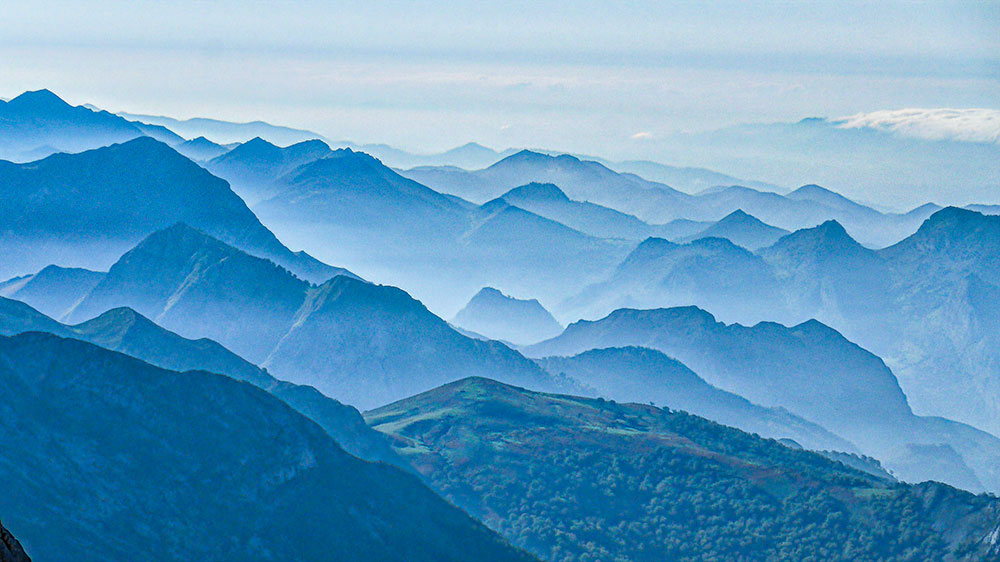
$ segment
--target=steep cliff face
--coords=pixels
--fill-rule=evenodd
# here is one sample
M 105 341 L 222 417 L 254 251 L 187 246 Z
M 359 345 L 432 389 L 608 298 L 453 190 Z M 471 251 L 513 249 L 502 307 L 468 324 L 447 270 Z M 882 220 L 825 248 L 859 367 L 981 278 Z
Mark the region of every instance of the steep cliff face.
M 29 558 L 16 538 L 0 523 L 0 562 L 31 562 Z

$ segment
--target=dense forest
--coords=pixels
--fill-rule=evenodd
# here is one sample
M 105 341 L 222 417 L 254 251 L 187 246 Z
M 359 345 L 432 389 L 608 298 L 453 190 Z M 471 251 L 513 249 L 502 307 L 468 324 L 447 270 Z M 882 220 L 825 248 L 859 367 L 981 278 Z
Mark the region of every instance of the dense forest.
M 1000 524 L 1000 499 L 987 495 L 977 496 L 932 482 L 914 486 L 862 472 L 825 457 L 741 432 L 683 412 L 639 405 L 534 393 L 482 379 L 467 379 L 366 414 L 370 424 L 394 437 L 400 450 L 437 490 L 517 544 L 552 562 L 640 561 L 853 561 L 992 560 L 1000 556 L 988 537 Z

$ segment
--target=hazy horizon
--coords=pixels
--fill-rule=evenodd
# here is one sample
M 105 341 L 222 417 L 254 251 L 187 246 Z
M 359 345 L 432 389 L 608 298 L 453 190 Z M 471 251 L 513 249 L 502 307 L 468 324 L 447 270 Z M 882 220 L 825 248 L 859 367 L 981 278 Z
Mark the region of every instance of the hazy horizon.
M 608 7 L 594 1 L 567 8 L 555 3 L 490 3 L 473 7 L 436 3 L 263 3 L 239 10 L 225 2 L 135 6 L 118 2 L 87 5 L 60 2 L 48 10 L 8 5 L 0 9 L 0 72 L 4 97 L 47 87 L 74 104 L 90 103 L 113 111 L 243 121 L 259 120 L 312 130 L 335 140 L 385 143 L 415 152 L 435 152 L 473 141 L 495 148 L 530 146 L 617 158 L 643 158 L 675 163 L 657 141 L 679 132 L 704 131 L 745 123 L 792 122 L 809 117 L 841 118 L 861 113 L 912 108 L 1000 108 L 999 4 L 823 3 L 805 5 L 724 3 L 714 5 L 632 2 Z

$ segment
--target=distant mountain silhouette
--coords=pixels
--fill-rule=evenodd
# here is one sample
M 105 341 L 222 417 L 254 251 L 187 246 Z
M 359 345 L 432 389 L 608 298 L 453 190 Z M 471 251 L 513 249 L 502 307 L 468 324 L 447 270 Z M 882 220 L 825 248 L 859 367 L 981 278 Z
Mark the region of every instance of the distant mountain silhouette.
M 264 138 L 269 142 L 284 146 L 316 139 L 329 143 L 322 135 L 310 131 L 274 125 L 260 121 L 237 123 L 205 118 L 195 118 L 183 120 L 174 119 L 170 117 L 127 113 L 123 112 L 118 114 L 130 120 L 148 124 L 166 127 L 188 139 L 204 137 L 215 143 L 221 144 L 244 143 L 256 137 Z
M 264 391 L 228 377 L 197 371 L 181 373 L 157 368 L 136 359 L 83 342 L 45 334 L 31 333 L 0 340 L 0 387 L 10 414 L 0 417 L 0 444 L 8 461 L 0 465 L 0 477 L 11 492 L 0 495 L 0 511 L 38 562 L 63 560 L 102 561 L 197 559 L 318 560 L 530 560 L 484 527 L 431 492 L 418 479 L 389 465 L 366 463 L 344 452 L 321 428 Z
M 767 320 L 793 325 L 815 318 L 885 359 L 893 367 L 918 413 L 949 417 L 1000 435 L 1000 403 L 993 398 L 1000 394 L 992 375 L 1000 367 L 995 316 L 1000 306 L 1000 233 L 1000 217 L 983 215 L 969 210 L 949 208 L 935 212 L 914 234 L 890 248 L 875 251 L 858 243 L 840 223 L 831 220 L 784 236 L 773 245 L 751 254 L 709 239 L 681 245 L 653 238 L 642 243 L 611 275 L 552 308 L 561 317 L 598 318 L 617 308 L 652 308 L 693 304 L 711 311 L 725 321 L 752 324 Z
M 263 364 L 279 378 L 313 386 L 330 395 L 363 409 L 375 407 L 472 374 L 548 391 L 577 388 L 572 382 L 550 375 L 515 351 L 498 342 L 477 340 L 461 335 L 400 289 L 370 284 L 340 276 L 333 279 L 310 292 L 292 327 Z
M 708 131 L 667 135 L 658 140 L 658 151 L 677 161 L 719 170 L 741 177 L 752 177 L 780 185 L 797 185 L 803 177 L 855 199 L 859 197 L 879 198 L 878 204 L 917 205 L 947 193 L 954 201 L 975 201 L 993 197 L 1000 182 L 1000 171 L 994 164 L 1000 157 L 1000 144 L 943 139 L 935 140 L 911 137 L 872 127 L 853 127 L 841 119 L 807 118 L 797 122 L 744 124 Z M 742 207 L 748 212 L 770 224 L 792 230 L 817 224 L 788 225 L 777 222 L 753 209 Z M 835 219 L 844 224 L 852 235 L 866 243 L 866 238 L 854 230 L 843 217 L 829 216 L 822 220 Z
M 534 182 L 555 184 L 573 200 L 590 202 L 633 215 L 648 222 L 663 223 L 675 218 L 690 218 L 685 213 L 690 196 L 677 191 L 663 184 L 648 181 L 631 174 L 620 174 L 599 163 L 565 155 L 554 156 L 526 150 L 522 150 L 484 169 L 472 172 L 453 170 L 443 173 L 438 170 L 410 170 L 403 173 L 440 191 L 455 194 L 478 203 L 498 197 L 513 188 Z
M 641 240 L 659 233 L 660 229 L 644 222 L 633 216 L 605 207 L 591 203 L 570 200 L 558 187 L 552 184 L 532 183 L 512 189 L 499 198 L 510 204 L 539 215 L 561 223 L 592 236 L 604 238 L 619 238 L 633 240 Z
M 178 152 L 192 160 L 200 162 L 205 162 L 218 157 L 228 152 L 230 148 L 213 142 L 207 139 L 203 135 L 196 138 L 182 142 L 174 147 Z
M 706 382 L 682 363 L 656 350 L 638 347 L 621 347 L 589 350 L 571 357 L 549 357 L 536 360 L 549 372 L 565 375 L 596 391 L 600 396 L 620 402 L 653 403 L 657 406 L 686 411 L 729 426 L 770 438 L 790 438 L 804 446 L 816 450 L 829 449 L 856 452 L 855 446 L 814 423 L 807 421 L 780 408 L 763 408 L 740 396 L 719 389 Z
M 696 194 L 718 186 L 727 186 L 740 185 L 763 191 L 784 192 L 783 188 L 769 183 L 739 178 L 703 168 L 684 166 L 672 166 L 650 161 L 633 160 L 629 161 L 615 162 L 602 161 L 605 165 L 616 171 L 635 174 L 652 181 L 659 182 L 691 194 Z
M 678 244 L 658 238 L 651 238 L 644 241 L 626 257 L 606 280 L 592 285 L 558 305 L 557 310 L 563 317 L 596 318 L 622 307 L 641 308 L 694 305 L 713 310 L 727 321 L 751 322 L 761 318 L 786 319 L 788 315 L 782 294 L 775 290 L 778 282 L 772 269 L 761 257 L 722 238 L 702 238 L 686 244 Z
M 99 283 L 106 274 L 79 268 L 66 268 L 50 265 L 35 274 L 25 276 L 0 286 L 0 296 L 17 299 L 30 305 L 47 315 L 57 319 L 61 318 Z
M 72 323 L 84 322 L 112 308 L 127 306 L 170 330 L 190 338 L 209 337 L 255 363 L 262 362 L 291 326 L 295 315 L 310 285 L 272 262 L 244 253 L 184 224 L 180 223 L 149 236 L 112 266 L 104 277 L 65 318 Z
M 447 313 L 463 306 L 455 296 L 474 292 L 486 285 L 497 285 L 513 292 L 552 301 L 570 288 L 580 288 L 601 277 L 628 252 L 630 243 L 617 240 L 603 240 L 499 200 L 480 207 L 454 196 L 442 194 L 397 173 L 369 155 L 344 148 L 289 172 L 272 185 L 277 195 L 253 207 L 259 218 L 287 242 L 304 248 L 322 259 L 344 265 L 369 277 L 404 286 L 435 309 Z
M 19 165 L 0 162 L 0 182 L 7 186 L 8 196 L 0 200 L 0 226 L 8 256 L 0 266 L 0 278 L 35 270 L 51 263 L 104 269 L 126 250 L 150 233 L 180 221 L 186 222 L 246 251 L 273 260 L 306 279 L 321 281 L 341 272 L 302 253 L 294 253 L 284 246 L 258 220 L 227 184 L 164 144 L 148 137 L 140 137 L 125 143 L 72 155 L 58 154 L 37 162 Z
M 688 237 L 677 240 L 679 242 L 686 242 L 704 238 L 723 238 L 749 250 L 755 250 L 772 245 L 785 235 L 790 233 L 786 230 L 768 225 L 741 210 L 736 210 L 704 230 Z
M 67 317 L 69 322 L 82 322 L 113 308 L 128 307 L 187 338 L 211 338 L 249 360 L 262 365 L 280 379 L 313 386 L 329 396 L 361 408 L 369 408 L 419 392 L 472 373 L 545 390 L 575 389 L 574 385 L 550 375 L 502 343 L 475 340 L 461 335 L 400 289 L 371 284 L 343 274 L 315 287 L 268 261 L 245 254 L 183 224 L 153 234 L 121 258 Z
M 651 310 L 621 309 L 596 322 L 582 321 L 569 325 L 561 336 L 523 349 L 528 356 L 572 355 L 592 349 L 627 346 L 640 346 L 656 349 L 684 363 L 711 384 L 763 406 L 780 407 L 829 429 L 859 446 L 864 453 L 878 458 L 904 480 L 919 481 L 929 475 L 900 472 L 907 464 L 905 444 L 948 444 L 975 473 L 975 479 L 962 478 L 970 472 L 965 465 L 954 466 L 931 477 L 975 491 L 1000 489 L 1000 439 L 974 428 L 946 420 L 914 416 L 894 375 L 878 357 L 844 338 L 840 333 L 815 320 L 791 327 L 765 322 L 751 327 L 717 322 L 711 314 L 693 307 Z
M 533 392 L 471 377 L 365 414 L 370 424 L 394 437 L 407 458 L 441 494 L 471 514 L 490 522 L 515 544 L 549 560 L 755 560 L 796 561 L 814 558 L 841 561 L 914 557 L 927 560 L 957 559 L 969 562 L 994 558 L 998 547 L 991 538 L 996 531 L 1000 505 L 994 496 L 977 496 L 932 482 L 914 486 L 897 483 L 830 459 L 720 425 L 689 414 L 642 405 Z
M 268 142 L 258 136 L 207 162 L 206 167 L 212 173 L 228 181 L 235 192 L 239 195 L 251 206 L 274 195 L 276 191 L 272 184 L 279 178 L 299 166 L 331 155 L 332 152 L 327 144 L 319 140 L 304 141 L 282 148 Z
M 564 329 L 536 299 L 523 300 L 510 297 L 491 287 L 486 287 L 479 291 L 462 310 L 458 312 L 452 321 L 455 325 L 491 338 L 519 344 L 535 343 L 558 335 Z
M 96 112 L 84 107 L 70 105 L 49 90 L 39 90 L 24 93 L 7 102 L 0 101 L 0 160 L 28 161 L 44 157 L 56 152 L 78 152 L 129 140 L 145 134 L 137 126 L 118 116 L 102 111 Z
M 836 220 L 845 225 L 852 234 L 871 246 L 882 247 L 891 244 L 914 232 L 920 224 L 933 210 L 925 207 L 903 214 L 882 213 L 815 185 L 804 186 L 786 195 L 772 191 L 765 185 L 758 189 L 738 185 L 718 186 L 699 192 L 695 195 L 679 192 L 666 184 L 648 180 L 631 173 L 619 173 L 598 162 L 565 155 L 551 155 L 522 150 L 485 169 L 473 171 L 451 168 L 422 167 L 404 171 L 404 175 L 442 192 L 454 194 L 476 202 L 492 199 L 515 187 L 533 182 L 557 184 L 572 200 L 598 204 L 635 216 L 650 224 L 661 224 L 680 219 L 714 222 L 740 210 L 770 225 L 787 230 L 811 227 L 828 220 Z
M 105 348 L 127 354 L 159 367 L 178 371 L 201 370 L 225 375 L 237 380 L 248 382 L 273 394 L 318 424 L 348 452 L 369 461 L 384 461 L 401 466 L 401 461 L 381 436 L 368 429 L 357 410 L 327 397 L 313 388 L 281 381 L 209 339 L 190 340 L 162 328 L 130 308 L 115 308 L 85 322 L 72 326 L 58 323 L 21 302 L 0 297 L 0 334 L 9 336 L 32 331 L 45 332 L 86 341 Z

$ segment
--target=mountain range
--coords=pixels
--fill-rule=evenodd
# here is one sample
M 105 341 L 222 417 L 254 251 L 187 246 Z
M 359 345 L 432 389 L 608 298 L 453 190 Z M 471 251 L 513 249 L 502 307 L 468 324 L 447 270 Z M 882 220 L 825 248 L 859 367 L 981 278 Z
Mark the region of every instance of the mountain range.
M 815 320 L 791 327 L 765 321 L 750 327 L 719 322 L 709 313 L 693 307 L 651 310 L 619 309 L 601 320 L 573 322 L 559 337 L 522 349 L 528 357 L 568 356 L 594 349 L 637 345 L 657 350 L 683 363 L 709 383 L 765 407 L 779 407 L 818 424 L 857 445 L 863 453 L 878 458 L 901 478 L 911 482 L 933 479 L 974 490 L 999 490 L 1000 486 L 1000 439 L 967 425 L 939 418 L 915 416 L 894 374 L 881 359 L 843 337 L 839 332 Z M 948 446 L 956 453 L 949 456 L 933 455 L 938 465 L 913 460 L 927 454 L 926 445 Z
M 71 106 L 50 91 L 44 89 L 24 93 L 8 101 L 0 101 L 0 159 L 22 162 L 37 160 L 58 152 L 79 152 L 126 141 L 142 136 L 151 136 L 166 140 L 184 141 L 166 129 L 133 122 L 104 111 L 93 111 L 85 107 Z
M 45 334 L 31 333 L 0 338 L 0 386 L 4 395 L 18 400 L 5 400 L 0 444 L 5 452 L 0 474 L 9 493 L 0 494 L 0 506 L 4 519 L 36 562 L 63 560 L 330 560 L 531 560 L 471 518 L 437 496 L 415 477 L 390 465 L 364 462 L 344 452 L 321 428 L 263 390 L 220 375 L 199 371 L 178 372 L 157 368 L 136 359 L 83 342 Z
M 254 205 L 253 210 L 281 239 L 334 263 L 342 264 L 362 275 L 405 287 L 442 314 L 457 310 L 463 303 L 455 301 L 455 294 L 469 294 L 487 285 L 499 285 L 510 291 L 549 300 L 561 298 L 568 282 L 579 289 L 599 277 L 628 251 L 628 242 L 591 236 L 500 200 L 479 206 L 454 196 L 445 195 L 400 175 L 369 155 L 343 148 L 299 166 L 275 179 L 275 175 L 298 162 L 291 154 L 298 145 L 281 149 L 256 140 L 260 152 L 270 155 L 264 164 L 238 147 L 207 165 L 235 185 L 254 184 L 254 192 L 274 195 Z M 243 169 L 256 170 L 253 174 L 241 175 Z M 322 153 L 327 147 L 317 144 Z
M 65 268 L 50 264 L 35 274 L 17 277 L 0 284 L 0 297 L 12 298 L 26 303 L 47 315 L 57 319 L 64 317 L 71 309 L 103 279 L 105 273 L 79 268 Z
M 710 311 L 725 321 L 750 325 L 767 320 L 796 325 L 811 319 L 820 320 L 886 360 L 898 375 L 917 412 L 926 415 L 941 415 L 1000 434 L 1000 412 L 994 374 L 998 366 L 995 313 L 1000 307 L 1000 290 L 995 280 L 1000 272 L 996 257 L 1000 252 L 1000 217 L 957 208 L 937 210 L 911 236 L 888 248 L 873 251 L 859 243 L 835 220 L 786 235 L 773 245 L 753 253 L 720 240 L 704 239 L 681 245 L 652 237 L 639 245 L 606 279 L 551 307 L 558 318 L 598 318 L 617 308 L 652 308 L 693 304 Z
M 444 496 L 518 545 L 545 559 L 560 562 L 575 560 L 811 560 L 988 560 L 1000 555 L 994 540 L 1000 508 L 994 495 L 975 496 L 940 484 L 903 485 L 821 456 L 737 431 L 688 414 L 647 406 L 534 392 L 472 377 L 367 413 L 367 421 L 396 440 L 401 453 Z
M 264 370 L 248 362 L 214 341 L 207 339 L 192 340 L 184 338 L 157 325 L 130 308 L 111 309 L 92 319 L 76 325 L 61 324 L 20 302 L 0 297 L 0 335 L 11 336 L 26 332 L 43 332 L 84 341 L 137 358 L 161 368 L 179 371 L 200 370 L 225 375 L 236 380 L 247 382 L 267 391 L 319 425 L 346 451 L 362 459 L 400 465 L 401 461 L 378 434 L 368 429 L 358 411 L 325 396 L 313 388 L 277 380 Z
M 127 307 L 186 338 L 210 338 L 283 380 L 312 386 L 327 395 L 360 408 L 374 407 L 471 374 L 487 376 L 540 389 L 574 391 L 578 387 L 552 376 L 502 343 L 473 339 L 462 335 L 400 289 L 370 283 L 341 274 L 320 285 L 312 285 L 267 260 L 249 255 L 181 223 L 152 234 L 116 262 L 96 286 L 64 317 L 71 323 L 83 322 L 114 308 Z
M 321 281 L 345 271 L 324 264 L 306 254 L 289 250 L 265 227 L 223 180 L 217 178 L 164 144 L 149 137 L 140 137 L 126 142 L 77 154 L 57 154 L 31 164 L 16 164 L 0 161 L 0 183 L 6 186 L 0 205 L 0 230 L 4 237 L 7 257 L 0 266 L 0 278 L 35 271 L 49 264 L 104 269 L 127 249 L 152 232 L 180 221 L 187 222 L 247 251 L 273 260 L 306 279 Z
M 679 219 L 715 222 L 739 209 L 770 225 L 787 230 L 793 230 L 815 226 L 826 220 L 838 220 L 863 242 L 875 247 L 887 246 L 914 232 L 921 222 L 940 207 L 924 205 L 906 213 L 884 213 L 852 201 L 822 187 L 809 184 L 787 194 L 737 185 L 712 187 L 693 195 L 681 192 L 665 184 L 647 180 L 634 174 L 617 172 L 596 161 L 584 160 L 568 155 L 551 155 L 522 150 L 482 170 L 468 171 L 455 168 L 424 167 L 403 171 L 404 175 L 440 191 L 478 202 L 498 197 L 510 189 L 533 182 L 553 183 L 574 200 L 590 202 L 633 215 L 650 224 L 662 224 Z
M 782 408 L 759 406 L 742 397 L 712 386 L 682 363 L 654 349 L 638 347 L 621 347 L 617 348 L 594 349 L 569 357 L 547 357 L 535 360 L 544 368 L 550 372 L 574 379 L 601 397 L 623 403 L 648 403 L 674 410 L 682 410 L 731 427 L 770 438 L 790 440 L 810 450 L 826 450 L 856 453 L 857 447 L 816 424 L 793 414 Z

